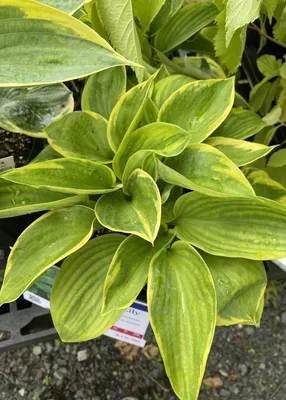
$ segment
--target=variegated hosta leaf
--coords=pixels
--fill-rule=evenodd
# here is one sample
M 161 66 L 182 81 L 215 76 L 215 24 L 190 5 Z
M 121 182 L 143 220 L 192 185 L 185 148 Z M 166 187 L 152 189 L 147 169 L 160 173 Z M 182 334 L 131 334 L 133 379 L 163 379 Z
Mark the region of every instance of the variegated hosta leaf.
M 95 210 L 97 218 L 102 225 L 111 230 L 126 233 L 134 234 L 153 244 L 159 230 L 161 218 L 161 202 L 160 193 L 156 184 L 150 176 L 142 170 L 136 169 L 130 176 L 127 182 L 125 190 L 129 193 L 129 198 L 120 191 L 104 195 L 98 200 Z
M 193 82 L 184 86 L 171 95 L 161 108 L 159 115 L 159 120 L 170 123 L 176 124 L 190 133 L 190 143 L 200 143 L 210 135 L 225 119 L 229 113 L 233 104 L 234 98 L 234 82 L 232 78 L 231 79 L 221 80 L 218 79 Z
M 217 299 L 217 325 L 233 325 L 238 323 L 259 326 L 264 304 L 264 296 L 267 280 L 264 264 L 260 261 L 256 261 L 239 258 L 230 258 L 214 256 L 203 252 L 200 252 L 212 275 L 215 286 Z
M 143 58 L 133 13 L 132 4 L 132 0 L 97 0 L 97 7 L 105 29 L 113 46 L 118 53 L 134 62 L 143 65 Z M 139 68 L 135 69 L 137 78 L 140 84 L 143 80 L 144 74 L 144 70 Z
M 148 302 L 151 324 L 157 340 L 168 376 L 175 392 L 180 399 L 197 400 L 208 355 L 211 345 L 215 328 L 216 314 L 216 296 L 213 281 L 209 270 L 201 257 L 194 248 L 184 242 L 180 241 L 174 243 L 171 249 L 162 252 L 152 261 L 148 281 Z
M 55 9 L 31 0 L 1 0 L 0 9 L 1 26 L 0 31 L 0 86 L 5 87 L 39 85 L 64 81 L 86 76 L 104 69 L 121 65 L 134 65 L 115 52 L 108 43 L 93 30 L 83 23 L 61 11 Z
M 126 237 L 124 235 L 116 234 L 110 234 L 95 238 L 90 241 L 83 247 L 65 260 L 58 273 L 53 288 L 51 298 L 51 312 L 54 324 L 58 333 L 64 342 L 78 342 L 93 339 L 101 335 L 109 329 L 119 318 L 124 310 L 116 311 L 104 316 L 100 316 L 103 298 L 103 287 L 107 272 L 113 257 L 118 247 Z
M 276 181 L 271 178 L 266 171 L 254 168 L 246 168 L 244 171 L 246 177 L 254 189 L 257 196 L 259 196 L 271 199 L 283 204 L 286 205 L 286 189 L 283 185 Z
M 153 101 L 149 96 L 146 100 L 145 106 L 144 106 L 142 115 L 140 120 L 138 124 L 138 128 L 152 123 L 157 122 L 158 116 L 159 111 L 157 107 Z
M 75 206 L 48 212 L 32 223 L 18 238 L 9 256 L 6 267 L 4 280 L 0 294 L 0 305 L 16 300 L 34 280 L 50 267 L 59 261 L 83 246 L 89 239 L 93 231 L 93 224 L 95 217 L 93 210 L 84 206 L 76 205 Z
M 116 186 L 116 178 L 111 169 L 103 165 L 90 161 L 70 158 L 65 160 L 65 158 L 32 164 L 8 172 L 2 175 L 2 178 L 12 182 L 39 188 L 45 188 L 65 193 L 86 194 L 98 194 L 111 192 L 118 189 L 121 186 Z
M 286 149 L 282 149 L 276 152 L 271 156 L 267 165 L 270 167 L 281 167 L 286 166 Z
M 178 199 L 183 193 L 183 188 L 182 188 L 178 186 L 173 186 L 167 199 L 163 204 L 163 200 L 162 202 L 162 222 L 167 223 L 169 223 L 175 219 L 174 210 L 173 212 L 174 206 L 175 204 Z
M 154 44 L 155 48 L 164 53 L 169 51 L 176 47 L 189 38 L 194 35 L 214 20 L 218 13 L 217 8 L 212 3 L 207 2 L 192 5 L 184 7 L 173 16 L 170 19 L 159 32 L 155 35 Z
M 48 190 L 49 189 L 39 189 L 6 181 L 7 180 L 0 179 L 0 218 L 8 218 L 26 214 L 36 212 L 60 208 L 70 206 L 87 200 L 87 196 L 79 195 L 71 195 Z
M 212 59 L 208 57 L 204 56 L 188 56 L 184 57 L 175 57 L 172 59 L 172 63 L 180 67 L 182 73 L 187 75 L 195 79 L 203 80 L 217 78 L 225 79 L 226 76 L 222 68 Z
M 286 207 L 272 201 L 260 198 L 255 199 L 241 198 L 224 198 L 210 197 L 193 192 L 182 196 L 175 204 L 174 212 L 176 217 L 175 224 L 175 230 L 178 236 L 195 246 L 211 254 L 229 257 L 241 257 L 255 260 L 278 259 L 286 256 Z
M 104 118 L 109 119 L 111 113 L 114 107 L 120 98 L 120 97 L 124 95 L 126 90 L 126 72 L 124 67 L 116 67 L 101 71 L 89 77 L 84 87 L 81 100 L 82 111 L 93 111 L 103 116 Z
M 235 196 L 244 197 L 253 197 L 255 194 L 251 186 L 243 174 L 235 164 L 222 153 L 211 146 L 204 144 L 189 145 L 180 155 L 170 158 L 166 161 L 167 168 L 158 160 L 158 171 L 160 178 L 169 183 L 202 193 L 209 195 L 227 197 Z
M 25 88 L 0 88 L 0 126 L 8 131 L 22 133 L 32 136 L 39 137 L 45 137 L 44 129 L 53 121 L 68 113 L 73 111 L 74 106 L 74 102 L 72 94 L 64 84 L 57 84 L 55 85 Z
M 120 99 L 113 109 L 108 124 L 108 132 L 107 130 L 109 144 L 115 153 L 118 149 L 121 142 L 126 134 L 135 130 L 142 115 L 148 96 L 148 95 L 153 83 L 153 76 L 150 79 L 136 86 L 130 90 L 123 96 Z
M 128 180 L 131 174 L 134 170 L 138 168 L 148 173 L 152 177 L 155 182 L 158 178 L 157 169 L 157 162 L 156 155 L 153 151 L 143 150 L 139 150 L 134 154 L 130 157 L 127 163 L 122 177 L 123 190 L 124 192 Z
M 266 126 L 266 125 L 262 120 L 259 115 L 252 111 L 239 108 L 234 108 L 230 113 L 223 123 L 216 129 L 212 136 L 218 136 L 227 137 L 235 139 L 245 139 L 254 135 Z
M 256 160 L 265 156 L 271 152 L 277 146 L 267 146 L 258 143 L 224 137 L 215 136 L 207 139 L 206 143 L 221 151 L 223 153 L 238 166 L 242 166 L 250 163 L 256 161 Z
M 46 132 L 49 144 L 59 153 L 68 158 L 79 158 L 93 161 L 104 164 L 111 162 L 114 156 L 107 139 L 107 121 L 100 115 L 90 111 L 76 111 L 65 116 L 47 127 Z
M 154 256 L 165 247 L 170 244 L 174 237 L 174 233 L 163 228 L 159 232 L 159 233 L 153 245 L 138 237 L 131 235 L 124 240 L 118 248 L 112 261 L 106 277 L 104 288 L 104 299 L 102 313 L 105 314 L 120 309 L 124 309 L 132 304 L 146 283 L 151 262 Z
M 271 167 L 267 166 L 267 167 L 265 170 L 272 179 L 278 182 L 286 188 L 286 165 L 284 165 L 280 167 Z
M 185 75 L 181 75 L 177 74 L 169 76 L 155 83 L 154 90 L 152 98 L 156 106 L 157 106 L 159 110 L 165 102 L 175 91 L 179 89 L 183 86 L 193 81 L 194 81 L 194 79 Z
M 49 6 L 60 10 L 66 12 L 64 13 L 72 14 L 80 8 L 85 2 L 85 0 L 36 0 L 39 2 Z
M 113 161 L 113 167 L 114 171 L 119 178 L 121 178 L 128 159 L 139 150 L 152 150 L 156 153 L 164 157 L 172 157 L 181 153 L 189 142 L 190 138 L 190 134 L 178 126 L 162 122 L 158 122 L 143 127 L 125 136 Z

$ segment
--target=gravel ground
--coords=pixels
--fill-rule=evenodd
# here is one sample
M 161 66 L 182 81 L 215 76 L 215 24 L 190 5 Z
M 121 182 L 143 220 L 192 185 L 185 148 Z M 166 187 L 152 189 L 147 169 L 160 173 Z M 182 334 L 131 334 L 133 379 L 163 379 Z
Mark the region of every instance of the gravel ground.
M 97 340 L 79 344 L 63 344 L 58 340 L 41 343 L 4 353 L 0 355 L 0 399 L 11 400 L 25 399 L 32 400 L 70 400 L 74 399 L 95 400 L 127 400 L 127 396 L 140 400 L 177 400 L 170 388 L 154 338 L 150 332 L 147 346 L 142 350 L 132 346 L 104 337 Z M 286 284 L 273 284 L 268 292 L 268 300 L 260 328 L 236 326 L 229 328 L 221 327 L 217 329 L 215 338 L 199 400 L 225 399 L 238 400 L 280 400 L 285 399 L 286 381 L 285 376 L 286 354 Z M 277 288 L 278 296 L 274 295 Z
M 25 164 L 30 154 L 33 144 L 33 139 L 27 136 L 17 133 L 11 133 L 4 130 L 0 128 L 0 158 L 7 157 L 13 155 L 16 167 L 20 167 Z

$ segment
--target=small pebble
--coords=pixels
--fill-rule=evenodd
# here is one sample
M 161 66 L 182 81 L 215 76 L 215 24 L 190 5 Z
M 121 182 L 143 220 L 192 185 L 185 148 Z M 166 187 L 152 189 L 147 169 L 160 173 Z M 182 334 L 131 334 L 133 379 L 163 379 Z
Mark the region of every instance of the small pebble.
M 249 326 L 248 325 L 245 329 L 246 334 L 250 336 L 254 334 L 255 333 L 255 329 L 253 327 Z
M 83 349 L 85 350 L 81 350 L 77 352 L 77 360 L 80 362 L 87 360 L 89 356 L 88 351 L 87 349 Z
M 55 372 L 54 370 L 54 376 L 57 380 L 61 380 L 65 377 L 64 376 L 60 371 L 56 370 Z
M 283 325 L 286 325 L 286 312 L 283 312 L 281 315 L 281 321 Z
M 225 389 L 221 389 L 220 391 L 220 395 L 223 397 L 229 397 L 230 396 L 230 392 L 229 391 Z
M 18 392 L 21 397 L 24 397 L 26 392 L 24 388 L 23 388 L 18 391 Z
M 259 365 L 259 369 L 264 370 L 265 370 L 266 366 L 264 363 L 262 363 Z
M 33 349 L 33 354 L 37 356 L 41 355 L 42 351 L 41 347 L 39 346 L 34 346 Z

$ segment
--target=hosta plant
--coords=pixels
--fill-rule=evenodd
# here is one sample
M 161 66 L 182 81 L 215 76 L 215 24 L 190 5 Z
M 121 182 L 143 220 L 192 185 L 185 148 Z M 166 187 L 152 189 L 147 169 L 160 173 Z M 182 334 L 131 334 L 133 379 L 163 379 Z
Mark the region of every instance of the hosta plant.
M 283 113 L 277 118 L 266 117 L 250 100 L 250 105 L 235 92 L 235 80 L 228 77 L 241 63 L 227 49 L 237 43 L 243 48 L 247 24 L 270 9 L 269 2 L 255 1 L 257 7 L 240 19 L 235 19 L 235 2 L 162 0 L 141 2 L 136 0 L 96 0 L 83 5 L 83 1 L 44 0 L 38 3 L 31 0 L 2 0 L 0 6 L 1 27 L 0 34 L 0 126 L 22 133 L 47 138 L 48 146 L 27 166 L 0 174 L 0 217 L 4 218 L 47 210 L 21 234 L 10 253 L 0 294 L 0 305 L 15 300 L 49 267 L 64 259 L 54 285 L 51 298 L 51 312 L 56 329 L 64 342 L 83 341 L 98 337 L 111 327 L 147 283 L 147 300 L 151 322 L 169 378 L 178 397 L 184 400 L 196 400 L 216 325 L 248 324 L 258 326 L 263 309 L 266 275 L 262 260 L 286 257 L 286 201 L 284 152 L 275 146 L 269 146 L 272 126 L 280 124 Z M 73 102 L 70 92 L 61 82 L 88 76 L 82 94 L 80 111 L 72 112 Z M 196 49 L 198 56 L 178 57 L 177 48 Z M 279 74 L 283 83 L 284 68 L 279 62 Z M 271 15 L 282 5 L 277 0 Z M 214 44 L 221 63 L 214 59 Z

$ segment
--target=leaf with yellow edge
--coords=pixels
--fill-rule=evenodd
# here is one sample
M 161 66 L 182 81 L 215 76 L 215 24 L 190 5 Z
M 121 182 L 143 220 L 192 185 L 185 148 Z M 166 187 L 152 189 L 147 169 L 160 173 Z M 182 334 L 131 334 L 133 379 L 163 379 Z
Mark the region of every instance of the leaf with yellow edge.
M 200 143 L 205 139 L 224 121 L 231 110 L 234 99 L 234 81 L 232 77 L 231 79 L 218 79 L 192 82 L 182 87 L 172 94 L 163 105 L 159 113 L 159 120 L 177 125 L 190 133 L 190 143 Z
M 9 256 L 6 267 L 4 279 L 0 294 L 0 304 L 14 301 L 44 272 L 53 265 L 81 247 L 88 241 L 92 234 L 95 217 L 93 210 L 84 206 L 76 205 L 75 206 L 48 212 L 32 223 L 18 238 Z
M 214 335 L 216 316 L 216 297 L 214 285 L 209 269 L 201 257 L 193 247 L 182 241 L 174 242 L 172 247 L 159 253 L 155 256 L 150 269 L 148 280 L 148 306 L 151 324 L 163 359 L 167 374 L 178 397 L 182 399 L 197 400 L 208 356 Z
M 218 312 L 216 324 L 220 326 L 223 325 L 245 324 L 259 326 L 264 304 L 264 296 L 267 280 L 264 264 L 260 261 L 256 261 L 239 258 L 230 258 L 214 256 L 200 251 L 200 253 L 207 265 L 212 275 L 215 286 L 217 298 L 217 310 Z
M 104 195 L 99 199 L 96 205 L 95 212 L 98 219 L 101 224 L 110 230 L 133 234 L 136 235 L 153 244 L 157 236 L 159 230 L 161 218 L 161 201 L 159 189 L 151 177 L 144 170 L 136 169 L 130 176 L 126 184 L 125 191 L 129 193 L 129 197 L 124 195 L 122 191 L 120 191 Z

